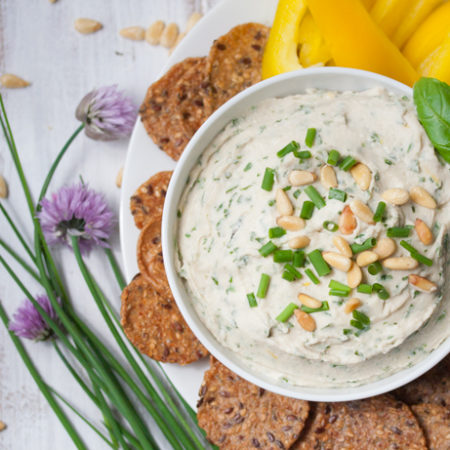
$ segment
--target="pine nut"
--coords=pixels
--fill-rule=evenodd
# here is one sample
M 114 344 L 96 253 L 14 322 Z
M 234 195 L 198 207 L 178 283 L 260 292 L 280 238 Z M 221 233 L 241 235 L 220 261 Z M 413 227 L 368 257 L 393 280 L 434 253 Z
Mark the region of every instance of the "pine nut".
M 298 309 L 294 311 L 294 313 L 300 326 L 305 330 L 311 332 L 313 332 L 316 328 L 316 323 L 313 317 L 305 312 Z
M 335 188 L 338 186 L 336 175 L 334 170 L 333 167 L 332 167 L 328 165 L 324 165 L 320 170 L 320 181 L 321 183 L 326 189 Z
M 418 261 L 410 257 L 391 257 L 393 258 L 388 258 L 383 261 L 383 266 L 389 269 L 394 270 L 409 270 L 417 268 L 419 264 Z
M 331 266 L 341 271 L 345 272 L 349 271 L 352 264 L 351 259 L 339 253 L 333 252 L 322 252 L 322 255 L 325 261 Z
M 145 41 L 151 45 L 158 45 L 160 41 L 161 36 L 165 26 L 164 22 L 162 20 L 158 20 L 154 22 L 150 25 L 150 27 L 146 30 L 145 35 Z
M 389 203 L 394 205 L 399 206 L 403 205 L 408 202 L 409 198 L 409 193 L 405 189 L 399 188 L 393 188 L 387 190 L 383 192 L 382 197 L 385 201 Z
M 306 236 L 298 236 L 289 240 L 288 244 L 291 249 L 300 249 L 305 247 L 309 245 L 310 241 L 310 239 Z
M 434 237 L 432 232 L 425 222 L 420 219 L 417 218 L 415 221 L 415 229 L 418 236 L 420 240 L 424 245 L 429 245 L 433 243 Z
M 351 202 L 350 207 L 355 216 L 364 222 L 368 224 L 374 224 L 373 217 L 373 213 L 367 205 L 361 201 L 356 199 Z
M 350 173 L 358 186 L 361 190 L 366 191 L 369 187 L 371 183 L 372 178 L 372 174 L 369 168 L 365 164 L 361 163 L 357 163 L 355 166 L 350 169 Z
M 277 225 L 289 231 L 297 231 L 303 229 L 305 226 L 305 222 L 302 218 L 294 216 L 282 216 L 277 218 Z
M 319 308 L 322 306 L 322 302 L 308 295 L 300 293 L 299 295 L 298 293 L 298 300 L 304 305 L 311 308 Z
M 203 17 L 201 13 L 197 12 L 194 12 L 190 17 L 188 20 L 186 27 L 186 33 L 187 33 L 196 25 L 199 20 Z
M 289 183 L 294 186 L 300 186 L 310 184 L 316 181 L 317 177 L 315 173 L 307 171 L 298 170 L 294 170 L 289 174 L 288 179 Z
M 428 191 L 423 188 L 419 186 L 416 186 L 410 189 L 410 194 L 412 201 L 423 207 L 430 209 L 436 209 L 437 205 L 436 201 L 434 199 Z
M 83 34 L 90 34 L 102 29 L 103 25 L 99 22 L 95 20 L 87 18 L 77 18 L 74 24 L 74 28 L 80 33 Z
M 359 267 L 364 267 L 378 260 L 379 258 L 378 253 L 377 255 L 374 251 L 367 250 L 358 254 L 357 259 L 356 257 L 356 262 Z
M 6 424 L 2 421 L 0 421 L 0 432 L 6 429 Z
M 333 242 L 334 246 L 338 249 L 341 254 L 348 257 L 352 257 L 353 254 L 351 248 L 349 244 L 345 239 L 340 236 L 334 236 L 333 238 Z
M 23 88 L 29 86 L 30 84 L 29 82 L 13 74 L 8 73 L 4 73 L 0 78 L 0 82 L 4 88 Z
M 121 167 L 118 172 L 116 178 L 115 183 L 118 188 L 121 188 L 122 185 L 123 175 L 124 168 L 122 167 Z
M 349 205 L 345 206 L 339 218 L 339 230 L 342 234 L 347 235 L 352 234 L 355 229 L 357 225 L 357 223 L 354 215 Z
M 354 288 L 355 288 L 361 283 L 362 279 L 362 273 L 361 269 L 357 264 L 353 262 L 351 267 L 349 271 L 347 273 L 347 283 L 349 287 Z
M 437 285 L 426 278 L 420 276 L 415 274 L 410 274 L 408 277 L 408 282 L 416 288 L 424 292 L 433 292 L 437 290 Z
M 362 304 L 361 300 L 357 298 L 350 298 L 346 303 L 344 308 L 344 312 L 347 314 L 349 314 L 354 310 L 361 306 Z
M 171 48 L 174 44 L 175 43 L 179 33 L 178 25 L 177 24 L 172 22 L 167 25 L 164 29 L 161 35 L 160 40 L 160 44 L 165 47 L 167 48 Z
M 144 40 L 145 34 L 145 29 L 139 26 L 132 26 L 130 27 L 124 28 L 119 31 L 119 34 L 123 37 L 130 40 L 139 41 Z
M 8 196 L 8 188 L 5 180 L 3 176 L 0 175 L 0 198 L 7 198 Z
M 292 215 L 294 210 L 291 202 L 288 196 L 284 190 L 278 187 L 275 198 L 276 202 L 276 206 L 278 213 L 282 216 L 288 216 Z
M 397 247 L 396 243 L 393 239 L 385 237 L 377 241 L 377 243 L 373 249 L 371 250 L 374 252 L 378 255 L 380 260 L 386 258 L 390 256 L 395 252 Z

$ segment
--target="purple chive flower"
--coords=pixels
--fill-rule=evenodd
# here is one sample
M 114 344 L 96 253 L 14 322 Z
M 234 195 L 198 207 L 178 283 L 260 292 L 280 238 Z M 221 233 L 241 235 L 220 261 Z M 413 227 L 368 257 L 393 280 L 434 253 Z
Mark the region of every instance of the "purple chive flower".
M 9 330 L 15 333 L 17 336 L 38 341 L 42 341 L 47 339 L 52 336 L 53 332 L 47 324 L 33 304 L 29 299 L 25 299 L 21 306 L 15 312 L 9 326 Z M 57 316 L 47 296 L 43 295 L 35 297 L 38 303 L 53 320 L 57 321 Z
M 109 141 L 127 137 L 131 134 L 137 115 L 137 109 L 130 99 L 124 95 L 124 93 L 118 90 L 116 85 L 112 85 L 99 88 L 88 93 L 81 101 L 76 110 L 75 114 L 77 119 L 85 123 L 85 131 L 87 136 L 95 140 Z
M 85 185 L 81 183 L 67 187 L 63 187 L 57 192 L 52 194 L 50 199 L 44 198 L 41 202 L 42 209 L 38 213 L 44 235 L 49 245 L 60 243 L 71 247 L 71 236 L 78 236 L 81 254 L 87 254 L 97 245 L 108 247 L 107 241 L 113 228 L 113 214 L 102 195 L 90 189 Z

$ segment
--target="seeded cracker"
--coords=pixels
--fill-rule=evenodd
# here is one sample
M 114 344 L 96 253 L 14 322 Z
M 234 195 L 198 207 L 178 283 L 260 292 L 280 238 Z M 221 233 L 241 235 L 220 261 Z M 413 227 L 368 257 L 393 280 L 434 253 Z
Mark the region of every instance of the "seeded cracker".
M 297 450 L 316 449 L 326 450 L 343 449 L 391 449 L 426 450 L 424 435 L 416 419 L 407 405 L 388 395 L 382 395 L 364 400 L 334 403 L 317 403 L 313 405 L 310 417 L 301 438 L 292 448 Z
M 261 81 L 261 71 L 263 51 L 269 34 L 269 28 L 261 24 L 255 23 L 249 23 L 235 26 L 226 34 L 217 39 L 213 44 L 209 53 L 210 73 L 210 79 L 213 91 L 213 104 L 215 110 L 232 97 L 249 86 Z
M 145 227 L 141 232 L 138 240 L 137 249 L 137 261 L 139 269 L 142 275 L 149 281 L 159 294 L 165 297 L 171 297 L 172 295 L 168 282 L 165 271 L 162 251 L 161 236 L 161 216 L 155 216 Z
M 161 216 L 170 179 L 172 175 L 173 171 L 166 171 L 157 173 L 139 187 L 131 198 L 130 201 L 130 209 L 135 221 L 136 227 L 140 229 L 144 228 L 146 224 L 150 222 L 154 216 Z
M 413 405 L 411 408 L 413 412 L 416 416 L 424 432 L 429 450 L 450 450 L 450 408 L 434 404 L 421 404 L 419 405 Z
M 306 401 L 289 398 L 266 391 L 244 380 L 232 372 L 215 359 L 211 357 L 211 367 L 205 372 L 203 383 L 200 389 L 200 397 L 197 414 L 199 425 L 206 431 L 208 439 L 222 449 L 249 449 L 253 448 L 276 449 L 287 449 L 295 442 L 304 426 L 309 409 L 309 405 Z
M 182 317 L 173 298 L 161 296 L 143 276 L 138 274 L 124 290 L 121 297 L 122 302 L 121 309 L 121 323 L 125 333 L 135 347 L 148 356 L 158 361 L 183 364 L 194 362 L 207 355 L 207 351 L 194 335 Z

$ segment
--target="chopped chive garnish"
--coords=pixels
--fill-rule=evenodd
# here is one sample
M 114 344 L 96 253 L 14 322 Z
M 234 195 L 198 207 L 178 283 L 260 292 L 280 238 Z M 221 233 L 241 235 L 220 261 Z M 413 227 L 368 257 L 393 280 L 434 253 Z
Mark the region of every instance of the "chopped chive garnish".
M 376 275 L 381 272 L 383 267 L 379 261 L 376 261 L 368 266 L 368 271 L 370 275 Z
M 339 282 L 335 280 L 330 280 L 328 287 L 331 289 L 339 290 L 347 292 L 348 294 L 351 292 L 351 288 L 349 286 Z
M 308 257 L 310 261 L 314 267 L 319 276 L 323 276 L 328 275 L 331 271 L 331 269 L 323 258 L 321 253 L 320 250 L 316 249 L 309 253 Z
M 297 270 L 296 270 L 294 266 L 290 264 L 286 264 L 284 268 L 284 270 L 292 274 L 296 279 L 300 279 L 302 278 L 302 274 Z
M 291 250 L 276 250 L 273 255 L 273 260 L 278 263 L 289 262 L 293 261 L 293 251 Z
M 277 156 L 281 158 L 292 152 L 297 150 L 300 148 L 300 144 L 299 143 L 295 141 L 292 141 L 283 148 L 277 152 Z
M 394 163 L 392 161 L 388 159 L 384 159 L 384 161 L 387 165 L 391 165 Z
M 389 298 L 390 296 L 388 292 L 383 285 L 382 285 L 378 283 L 374 283 L 373 286 L 373 292 L 377 293 L 378 297 L 383 300 L 385 300 Z
M 298 305 L 297 305 L 293 303 L 288 304 L 286 307 L 276 318 L 277 321 L 281 322 L 285 322 L 291 317 L 295 310 L 296 309 L 298 309 Z
M 310 185 L 310 186 L 306 187 L 304 191 L 308 196 L 317 208 L 320 209 L 326 205 L 325 201 L 321 195 L 319 193 L 314 187 Z
M 295 277 L 292 273 L 286 270 L 284 270 L 282 274 L 282 278 L 290 282 L 294 281 Z
M 304 151 L 294 151 L 294 156 L 295 156 L 300 159 L 307 159 L 311 158 L 312 155 L 310 151 L 306 150 Z
M 367 315 L 356 309 L 352 311 L 352 314 L 353 318 L 365 325 L 370 325 L 370 319 Z
M 371 285 L 363 283 L 357 286 L 357 292 L 361 293 L 370 294 L 371 294 L 373 289 Z
M 338 164 L 340 157 L 340 153 L 336 150 L 331 150 L 328 155 L 327 163 L 333 166 L 335 166 Z
M 268 256 L 276 250 L 277 250 L 278 247 L 271 241 L 269 241 L 261 247 L 258 251 L 263 257 L 267 257 Z
M 415 259 L 419 262 L 428 266 L 431 266 L 434 262 L 430 259 L 421 254 L 420 253 L 417 249 L 412 246 L 407 242 L 404 240 L 400 240 L 400 245 L 410 252 L 411 257 Z
M 350 319 L 350 325 L 361 330 L 363 330 L 365 327 L 360 321 L 352 319 L 351 321 Z
M 353 157 L 349 156 L 346 156 L 341 162 L 339 166 L 342 170 L 347 171 L 349 171 L 357 162 Z
M 311 201 L 304 201 L 300 214 L 300 217 L 307 220 L 311 218 L 314 210 L 315 204 Z
M 331 199 L 336 199 L 342 202 L 345 202 L 347 198 L 347 193 L 341 190 L 334 188 L 330 188 L 328 198 Z
M 335 222 L 331 221 L 324 221 L 323 224 L 323 228 L 328 231 L 332 232 L 336 232 L 338 230 L 338 226 Z
M 319 280 L 312 271 L 311 269 L 305 269 L 305 273 L 312 282 L 317 285 L 318 284 L 320 283 Z
M 290 185 L 286 186 L 282 189 L 282 190 L 286 192 L 290 190 L 292 187 L 293 186 L 288 186 Z
M 343 334 L 346 335 L 352 334 L 352 330 L 350 329 L 343 329 Z
M 262 188 L 263 189 L 267 191 L 271 191 L 274 183 L 274 170 L 270 168 L 266 168 L 265 171 L 261 186 Z
M 296 200 L 300 195 L 301 193 L 301 190 L 297 189 L 298 190 L 294 191 L 293 195 Z
M 356 243 L 351 244 L 350 246 L 351 248 L 353 253 L 356 254 L 366 250 L 368 250 L 372 248 L 376 245 L 376 241 L 377 242 L 375 238 L 369 238 L 364 241 L 364 242 L 360 244 Z
M 268 234 L 270 239 L 271 238 L 276 238 L 281 237 L 286 234 L 286 230 L 280 227 L 272 227 L 274 228 L 270 228 Z
M 409 237 L 411 232 L 411 228 L 409 227 L 392 227 L 387 229 L 387 236 L 391 238 L 396 237 Z
M 265 298 L 269 286 L 270 280 L 270 276 L 266 274 L 262 273 L 260 279 L 259 285 L 256 296 L 260 298 Z
M 257 303 L 255 295 L 253 293 L 249 293 L 248 295 L 247 293 L 247 299 L 250 307 L 256 307 L 257 305 Z
M 313 146 L 315 139 L 317 131 L 315 128 L 308 128 L 305 139 L 305 145 L 310 148 Z
M 305 263 L 305 260 L 306 256 L 303 250 L 298 250 L 294 252 L 293 261 L 292 265 L 295 267 L 303 267 Z
M 381 221 L 386 207 L 386 203 L 382 201 L 380 201 L 377 206 L 376 210 L 373 216 L 373 221 L 375 222 L 379 222 Z
M 330 295 L 332 296 L 345 297 L 349 296 L 349 292 L 348 292 L 344 290 L 334 289 L 330 289 L 329 294 Z
M 312 313 L 325 311 L 329 310 L 329 305 L 327 301 L 323 301 L 321 306 L 318 308 L 313 308 L 302 305 L 300 309 L 305 312 L 308 313 Z

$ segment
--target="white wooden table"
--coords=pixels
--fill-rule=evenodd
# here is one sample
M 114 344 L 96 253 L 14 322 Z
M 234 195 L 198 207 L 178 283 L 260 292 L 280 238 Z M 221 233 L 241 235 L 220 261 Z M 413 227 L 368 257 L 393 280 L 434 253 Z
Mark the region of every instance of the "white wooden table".
M 155 20 L 174 21 L 183 29 L 193 11 L 205 13 L 220 0 L 59 0 L 53 4 L 46 0 L 0 0 L 0 73 L 11 72 L 28 80 L 33 84 L 26 89 L 2 91 L 29 183 L 35 193 L 39 190 L 45 175 L 56 154 L 78 124 L 74 117 L 74 111 L 80 99 L 92 88 L 115 83 L 128 92 L 139 105 L 147 87 L 156 76 L 168 56 L 167 49 L 152 47 L 145 42 L 134 42 L 121 38 L 118 33 L 121 28 L 134 25 L 147 26 Z M 0 419 L 8 426 L 0 435 L 0 450 L 45 450 L 73 448 L 73 444 L 24 367 L 2 325 L 0 325 Z M 55 190 L 63 184 L 75 182 L 80 175 L 92 187 L 104 193 L 110 205 L 117 214 L 119 210 L 119 191 L 115 185 L 115 176 L 125 161 L 127 142 L 99 143 L 89 140 L 83 135 L 76 140 L 57 173 L 49 191 Z M 45 379 L 69 399 L 89 418 L 99 418 L 92 406 L 62 365 L 50 344 L 27 342 L 27 348 Z M 97 324 L 102 323 L 78 271 L 71 252 L 61 251 L 55 255 L 64 268 L 65 278 L 74 302 L 91 325 L 95 326 L 100 336 L 108 336 L 107 330 Z M 30 223 L 23 195 L 4 141 L 0 137 L 0 172 L 7 179 L 10 189 L 10 197 L 4 204 L 27 235 L 31 236 Z M 119 292 L 102 254 L 90 255 L 88 263 L 108 295 L 119 305 Z M 0 268 L 0 300 L 11 316 L 24 297 L 4 272 Z M 104 28 L 96 34 L 83 36 L 74 31 L 73 22 L 78 17 L 93 18 L 103 23 Z M 106 447 L 83 423 L 73 420 L 89 448 L 100 449 Z M 0 236 L 19 249 L 4 220 L 0 217 Z M 41 293 L 39 287 L 28 278 L 23 276 L 32 293 Z M 120 260 L 118 231 L 112 244 L 116 255 Z

